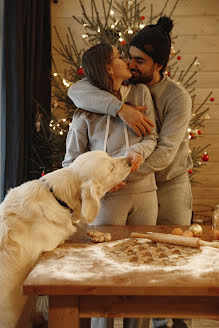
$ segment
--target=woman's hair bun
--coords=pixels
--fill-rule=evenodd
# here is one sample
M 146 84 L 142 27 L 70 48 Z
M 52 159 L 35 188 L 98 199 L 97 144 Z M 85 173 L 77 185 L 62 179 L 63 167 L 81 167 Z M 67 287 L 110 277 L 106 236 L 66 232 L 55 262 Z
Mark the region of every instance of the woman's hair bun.
M 163 16 L 162 18 L 161 16 L 157 22 L 157 26 L 158 24 L 162 29 L 165 32 L 169 34 L 171 31 L 173 27 L 173 22 L 169 17 Z

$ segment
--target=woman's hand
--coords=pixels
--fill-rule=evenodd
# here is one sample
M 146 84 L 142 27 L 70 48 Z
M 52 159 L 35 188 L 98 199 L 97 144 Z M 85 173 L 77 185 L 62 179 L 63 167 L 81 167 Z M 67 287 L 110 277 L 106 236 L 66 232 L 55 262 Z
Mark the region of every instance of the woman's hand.
M 127 157 L 129 158 L 131 166 L 131 171 L 130 171 L 131 173 L 137 171 L 142 163 L 143 163 L 143 159 L 142 156 L 134 151 L 130 150 L 129 152 L 128 150 Z

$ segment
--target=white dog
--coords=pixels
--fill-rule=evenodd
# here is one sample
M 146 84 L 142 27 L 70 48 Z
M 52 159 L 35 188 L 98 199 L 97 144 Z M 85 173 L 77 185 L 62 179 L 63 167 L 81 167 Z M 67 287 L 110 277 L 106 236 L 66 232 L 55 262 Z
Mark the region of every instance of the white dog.
M 76 230 L 73 221 L 81 218 L 88 223 L 92 222 L 98 213 L 100 205 L 100 198 L 110 189 L 128 176 L 130 172 L 129 160 L 125 157 L 113 158 L 101 151 L 92 151 L 79 156 L 69 167 L 60 169 L 47 174 L 38 180 L 30 181 L 10 190 L 0 206 L 0 284 L 1 288 L 0 297 L 0 328 L 31 327 L 29 310 L 32 308 L 31 299 L 22 295 L 21 287 L 23 282 L 42 253 L 53 249 L 70 237 Z

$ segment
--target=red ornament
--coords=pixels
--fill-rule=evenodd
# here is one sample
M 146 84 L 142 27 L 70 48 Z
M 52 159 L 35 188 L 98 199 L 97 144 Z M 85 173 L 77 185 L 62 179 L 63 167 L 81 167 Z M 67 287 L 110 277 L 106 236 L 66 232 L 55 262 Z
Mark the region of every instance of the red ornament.
M 84 71 L 82 67 L 81 67 L 77 69 L 77 74 L 81 76 L 84 76 Z
M 46 174 L 44 170 L 41 174 L 41 176 L 44 176 Z
M 193 133 L 189 133 L 190 137 L 190 139 L 194 139 L 195 135 Z
M 192 168 L 191 170 L 190 168 L 188 171 L 189 174 L 192 174 L 193 172 Z
M 181 56 L 177 56 L 177 60 L 181 60 Z
M 210 100 L 212 102 L 216 99 L 213 97 L 211 97 Z
M 202 133 L 202 131 L 200 130 L 198 130 L 198 134 L 201 135 Z
M 141 16 L 140 19 L 141 20 L 143 20 L 141 21 L 145 20 L 145 16 Z
M 202 156 L 202 158 L 201 156 L 202 161 L 207 162 L 209 160 L 209 156 L 207 152 L 205 152 Z
M 126 43 L 127 42 L 123 40 L 122 42 L 121 40 L 121 45 L 125 45 Z

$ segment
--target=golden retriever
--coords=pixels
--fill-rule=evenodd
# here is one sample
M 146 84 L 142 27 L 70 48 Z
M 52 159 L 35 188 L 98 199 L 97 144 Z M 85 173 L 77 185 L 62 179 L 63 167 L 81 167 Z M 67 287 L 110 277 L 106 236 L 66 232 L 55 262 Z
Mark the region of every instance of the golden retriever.
M 97 215 L 100 207 L 100 198 L 110 189 L 128 176 L 130 172 L 129 159 L 124 157 L 112 158 L 102 151 L 91 151 L 81 155 L 68 167 L 49 173 L 37 180 L 29 181 L 10 190 L 0 206 L 0 283 L 1 287 L 0 298 L 0 328 L 31 327 L 30 314 L 34 300 L 22 295 L 21 285 L 42 253 L 53 249 L 70 237 L 77 230 L 73 224 L 74 220 L 81 219 L 90 224 Z

